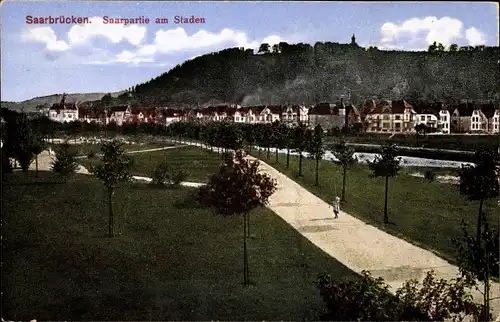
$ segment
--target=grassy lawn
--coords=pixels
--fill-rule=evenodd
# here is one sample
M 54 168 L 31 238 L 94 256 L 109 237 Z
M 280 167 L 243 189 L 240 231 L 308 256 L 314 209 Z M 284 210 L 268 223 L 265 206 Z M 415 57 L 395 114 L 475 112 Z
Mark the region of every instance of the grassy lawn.
M 89 176 L 78 175 L 66 184 L 58 184 L 52 173 L 43 171 L 37 180 L 30 172 L 10 175 L 4 179 L 3 256 L 2 282 L 3 300 L 2 318 L 10 320 L 182 320 L 317 320 L 324 305 L 314 284 L 318 273 L 327 272 L 333 276 L 355 276 L 352 272 L 313 245 L 277 216 L 265 208 L 256 209 L 251 216 L 251 237 L 249 247 L 251 280 L 254 284 L 246 288 L 241 285 L 243 261 L 242 242 L 242 219 L 238 217 L 225 217 L 214 214 L 212 210 L 200 207 L 193 199 L 193 189 L 160 189 L 142 184 L 126 184 L 118 189 L 115 196 L 115 226 L 120 235 L 112 239 L 105 237 L 107 230 L 107 216 L 106 195 L 102 184 Z
M 459 194 L 458 186 L 436 182 L 427 182 L 422 178 L 406 175 L 404 169 L 397 178 L 390 179 L 388 201 L 389 218 L 392 223 L 388 225 L 383 225 L 384 190 L 385 178 L 371 178 L 369 168 L 365 165 L 358 165 L 348 172 L 346 186 L 346 202 L 341 209 L 368 223 L 376 226 L 392 234 L 405 239 L 415 244 L 435 252 L 448 260 L 455 261 L 455 248 L 450 238 L 461 235 L 460 223 L 463 217 L 470 225 L 471 231 L 475 232 L 478 203 L 469 201 L 463 196 Z M 286 170 L 286 156 L 281 155 L 277 164 L 273 154 L 268 161 L 263 153 L 263 160 L 293 179 L 329 204 L 336 194 L 340 196 L 342 187 L 342 168 L 329 161 L 320 161 L 320 187 L 314 185 L 315 161 L 303 159 L 303 177 L 297 177 L 298 165 L 298 158 L 290 156 L 290 168 Z M 484 210 L 488 213 L 490 218 L 496 223 L 498 212 L 497 199 L 486 202 Z
M 214 152 L 197 147 L 189 146 L 184 147 L 150 152 L 132 154 L 131 156 L 134 160 L 134 166 L 132 171 L 133 175 L 151 177 L 154 169 L 157 164 L 163 160 L 167 160 L 173 169 L 185 169 L 188 173 L 187 181 L 201 182 L 205 182 L 210 174 L 217 172 L 221 162 L 221 157 Z M 78 161 L 84 166 L 99 162 L 99 159 L 84 159 Z

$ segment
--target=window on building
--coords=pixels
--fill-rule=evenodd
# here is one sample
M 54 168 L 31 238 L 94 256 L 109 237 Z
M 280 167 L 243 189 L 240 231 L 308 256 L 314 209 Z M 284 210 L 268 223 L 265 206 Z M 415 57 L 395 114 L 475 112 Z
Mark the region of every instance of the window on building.
M 401 119 L 400 115 L 396 115 L 395 118 L 395 120 L 400 120 Z
M 425 116 L 421 116 L 421 121 L 425 121 Z
M 433 118 L 431 116 L 427 116 L 427 120 L 429 121 Z

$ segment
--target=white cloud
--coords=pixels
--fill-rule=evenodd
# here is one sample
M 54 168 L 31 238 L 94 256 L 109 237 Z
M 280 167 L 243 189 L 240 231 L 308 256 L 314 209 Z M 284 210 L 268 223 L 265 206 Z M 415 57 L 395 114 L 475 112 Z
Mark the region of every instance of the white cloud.
M 285 39 L 277 35 L 271 35 L 266 37 L 260 41 L 250 40 L 247 35 L 243 32 L 228 29 L 224 29 L 218 33 L 212 33 L 205 30 L 200 30 L 190 36 L 182 27 L 177 27 L 179 28 L 162 30 L 157 31 L 153 43 L 141 46 L 133 52 L 128 51 L 124 51 L 116 57 L 124 62 L 141 59 L 145 60 L 160 54 L 172 54 L 180 52 L 208 49 L 215 50 L 225 48 L 231 46 L 257 49 L 261 43 L 277 44 Z
M 118 24 L 104 24 L 102 17 L 93 17 L 89 19 L 91 23 L 73 26 L 68 33 L 68 39 L 70 43 L 76 45 L 88 43 L 89 40 L 95 37 L 103 37 L 116 44 L 124 40 L 128 41 L 131 45 L 139 45 L 144 39 L 147 31 L 146 26 Z
M 485 40 L 484 36 L 480 31 L 473 27 L 466 30 L 464 36 L 463 27 L 463 22 L 455 18 L 447 17 L 438 18 L 434 16 L 420 18 L 411 18 L 401 23 L 387 22 L 382 25 L 380 29 L 381 38 L 379 47 L 394 48 L 398 46 L 407 50 L 408 47 L 419 48 L 423 48 L 435 42 L 440 43 L 446 46 L 459 41 L 466 39 L 470 45 L 484 44 Z
M 51 27 L 35 27 L 37 28 L 25 29 L 22 34 L 22 39 L 26 41 L 30 41 L 37 42 L 45 44 L 47 50 L 52 51 L 65 51 L 69 49 L 69 45 L 65 41 L 57 40 L 57 37 L 54 31 Z
M 470 28 L 465 31 L 465 37 L 470 45 L 473 46 L 479 45 L 483 45 L 487 42 L 486 41 L 484 34 L 482 33 L 477 29 L 473 27 Z
M 80 52 L 80 56 L 88 58 L 85 64 L 102 64 L 125 63 L 137 64 L 142 63 L 154 63 L 158 55 L 165 54 L 174 54 L 189 51 L 198 52 L 212 50 L 218 50 L 229 47 L 240 47 L 258 49 L 261 43 L 268 43 L 272 46 L 286 39 L 278 35 L 269 35 L 261 39 L 250 39 L 245 32 L 225 28 L 219 32 L 211 32 L 203 29 L 189 35 L 183 27 L 168 29 L 157 30 L 150 43 L 145 43 L 147 27 L 141 25 L 105 24 L 101 17 L 91 17 L 90 23 L 72 26 L 68 32 L 66 40 L 58 40 L 56 33 L 51 27 L 39 27 L 25 30 L 22 39 L 43 43 L 48 51 L 67 51 Z M 92 51 L 101 50 L 102 48 L 88 47 L 81 47 L 81 45 L 89 44 L 91 40 L 98 37 L 103 38 L 114 44 L 128 42 L 132 47 L 117 54 L 108 46 L 104 52 L 100 52 L 97 58 L 93 53 L 81 54 L 86 48 Z

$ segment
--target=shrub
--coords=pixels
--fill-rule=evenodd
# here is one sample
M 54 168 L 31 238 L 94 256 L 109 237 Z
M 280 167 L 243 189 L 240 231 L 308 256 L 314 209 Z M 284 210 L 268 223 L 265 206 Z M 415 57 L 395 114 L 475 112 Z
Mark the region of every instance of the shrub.
M 91 159 L 95 157 L 96 155 L 96 153 L 92 151 L 91 151 L 87 154 L 87 158 Z
M 157 185 L 161 185 L 162 186 L 168 183 L 170 179 L 169 172 L 170 174 L 170 167 L 167 162 L 168 161 L 162 161 L 155 166 L 152 176 L 152 183 Z
M 428 170 L 425 170 L 424 174 L 424 178 L 429 181 L 434 181 L 436 177 L 436 173 L 432 170 L 430 169 L 426 169 Z
M 393 294 L 389 291 L 389 287 L 382 278 L 374 278 L 368 271 L 363 271 L 360 279 L 352 280 L 336 280 L 327 275 L 320 275 L 317 284 L 321 295 L 327 307 L 327 312 L 321 319 L 341 321 L 367 320 L 378 321 L 382 320 L 389 321 L 442 321 L 446 319 L 456 321 L 463 316 L 468 316 L 477 321 L 483 306 L 474 303 L 471 293 L 471 285 L 461 278 L 448 281 L 443 279 L 436 279 L 433 271 L 429 271 L 421 284 L 416 280 L 408 280 Z

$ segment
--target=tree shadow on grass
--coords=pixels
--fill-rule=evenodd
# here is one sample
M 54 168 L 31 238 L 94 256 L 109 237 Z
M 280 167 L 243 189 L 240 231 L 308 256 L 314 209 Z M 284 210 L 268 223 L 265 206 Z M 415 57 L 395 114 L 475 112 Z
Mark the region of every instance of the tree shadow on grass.
M 208 208 L 202 204 L 198 199 L 196 193 L 191 193 L 193 194 L 190 194 L 186 197 L 182 199 L 178 200 L 173 203 L 173 206 L 177 209 L 201 209 Z

